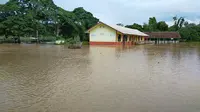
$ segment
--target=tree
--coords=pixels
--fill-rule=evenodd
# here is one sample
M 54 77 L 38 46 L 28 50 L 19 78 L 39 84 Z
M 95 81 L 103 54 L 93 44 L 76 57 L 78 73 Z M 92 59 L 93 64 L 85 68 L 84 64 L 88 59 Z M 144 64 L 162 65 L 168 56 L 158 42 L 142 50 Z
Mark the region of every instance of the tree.
M 200 41 L 200 26 L 193 23 L 189 24 L 187 26 L 183 27 L 180 29 L 179 28 L 179 33 L 180 33 L 182 38 L 188 41 Z
M 72 12 L 77 17 L 75 21 L 77 27 L 79 32 L 79 37 L 80 35 L 81 40 L 87 40 L 88 42 L 89 38 L 89 37 L 85 35 L 85 31 L 90 28 L 97 24 L 97 21 L 98 23 L 99 19 L 95 18 L 92 13 L 86 11 L 86 9 L 85 11 L 83 7 L 77 7 L 79 8 L 75 8 Z
M 142 25 L 140 25 L 136 23 L 132 24 L 134 25 L 126 25 L 125 27 L 133 29 L 136 29 L 140 31 L 143 31 L 143 29 Z
M 18 3 L 16 0 L 10 0 L 10 1 L 5 4 L 6 5 L 1 5 L 1 9 L 0 14 L 1 14 L 0 23 L 1 21 L 0 25 L 0 29 L 2 30 L 1 34 L 4 34 L 7 39 L 9 35 L 16 36 L 18 36 L 23 35 L 23 31 L 24 21 L 22 19 L 23 13 L 21 13 L 19 4 Z
M 161 21 L 157 23 L 157 27 L 159 31 L 168 31 L 168 25 L 164 22 L 166 21 Z
M 150 31 L 156 31 L 157 29 L 157 21 L 155 17 L 150 17 L 149 20 L 149 27 Z
M 146 31 L 151 31 L 148 24 L 144 23 L 143 26 L 143 31 L 148 32 Z
M 76 20 L 82 24 L 82 27 L 83 25 L 85 29 L 88 29 L 94 26 L 95 25 L 96 25 L 99 20 L 100 19 L 95 18 L 92 13 L 86 11 L 86 9 L 85 11 L 83 7 L 80 7 L 76 8 L 72 11 L 76 16 L 78 19 Z
M 177 16 L 173 17 L 174 23 L 175 32 L 176 31 L 177 31 L 182 28 L 185 22 L 185 19 L 182 17 L 178 18 Z
M 46 36 L 62 36 L 65 38 L 76 37 L 78 36 L 84 38 L 85 40 L 89 40 L 85 35 L 85 31 L 96 24 L 99 20 L 92 15 L 92 13 L 86 11 L 81 7 L 74 9 L 74 11 L 67 11 L 61 8 L 56 6 L 53 1 L 54 0 L 9 0 L 6 4 L 2 5 L 0 5 L 0 35 L 5 35 L 5 37 L 14 36 L 16 35 L 21 36 L 29 37 L 33 36 L 39 39 L 39 37 Z

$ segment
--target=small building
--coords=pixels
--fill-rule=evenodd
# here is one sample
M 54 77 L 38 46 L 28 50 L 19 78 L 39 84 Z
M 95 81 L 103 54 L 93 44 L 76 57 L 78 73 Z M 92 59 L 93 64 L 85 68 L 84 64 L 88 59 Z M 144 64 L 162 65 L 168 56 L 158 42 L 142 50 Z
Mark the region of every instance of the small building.
M 137 42 L 143 42 L 147 39 L 148 35 L 144 33 L 139 31 L 139 30 L 127 28 L 122 26 L 114 25 L 109 25 L 102 22 L 98 22 L 98 24 L 88 30 L 87 33 L 89 33 L 89 37 L 90 45 L 132 45 L 136 43 Z
M 146 41 L 151 42 L 155 43 L 154 42 L 157 44 L 162 43 L 175 43 L 179 42 L 179 41 L 181 37 L 179 33 L 177 32 L 144 32 L 149 35 L 149 36 Z

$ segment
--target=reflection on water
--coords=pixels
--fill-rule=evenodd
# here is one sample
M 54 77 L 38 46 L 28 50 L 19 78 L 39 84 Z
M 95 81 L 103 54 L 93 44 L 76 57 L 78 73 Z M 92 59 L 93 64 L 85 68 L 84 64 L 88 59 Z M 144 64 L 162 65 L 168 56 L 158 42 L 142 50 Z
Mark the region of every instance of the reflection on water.
M 8 45 L 4 44 L 0 45 L 0 111 L 3 112 L 11 111 L 24 112 L 35 112 L 39 111 L 56 112 L 140 112 L 200 112 L 200 106 L 200 44 L 186 44 L 182 43 L 180 44 L 152 45 L 143 45 L 128 47 L 98 46 L 86 46 L 79 50 L 70 50 L 65 46 L 43 45 Z

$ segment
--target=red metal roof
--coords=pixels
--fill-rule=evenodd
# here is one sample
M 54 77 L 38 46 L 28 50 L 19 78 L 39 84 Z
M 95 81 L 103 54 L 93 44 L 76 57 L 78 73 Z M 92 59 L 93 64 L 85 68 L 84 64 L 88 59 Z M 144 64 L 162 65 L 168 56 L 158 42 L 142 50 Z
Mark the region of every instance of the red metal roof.
M 177 32 L 143 32 L 149 35 L 148 39 L 149 38 L 181 38 L 180 34 Z

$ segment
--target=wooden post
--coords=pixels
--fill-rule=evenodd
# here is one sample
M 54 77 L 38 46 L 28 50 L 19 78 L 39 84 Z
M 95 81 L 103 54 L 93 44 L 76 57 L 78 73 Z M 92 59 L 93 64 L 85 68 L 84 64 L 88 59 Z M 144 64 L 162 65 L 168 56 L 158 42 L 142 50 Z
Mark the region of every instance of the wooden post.
M 155 42 L 156 45 L 157 43 L 157 38 L 154 38 Z
M 130 35 L 127 35 L 127 42 L 131 41 L 129 39 Z
M 135 38 L 135 42 L 137 42 L 137 37 L 138 39 L 137 35 Z
M 121 39 L 122 45 L 125 45 L 124 40 L 124 35 L 123 33 Z
M 121 42 L 123 42 L 123 39 L 124 35 L 122 33 L 121 35 Z

